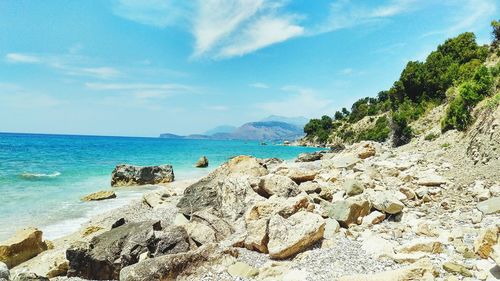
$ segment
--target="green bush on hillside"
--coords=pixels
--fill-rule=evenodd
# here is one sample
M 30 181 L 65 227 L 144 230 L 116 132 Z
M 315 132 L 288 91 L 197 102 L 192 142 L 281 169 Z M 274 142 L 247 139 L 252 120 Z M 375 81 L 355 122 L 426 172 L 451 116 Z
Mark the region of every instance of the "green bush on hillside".
M 412 129 L 409 125 L 409 117 L 406 112 L 402 111 L 397 111 L 392 113 L 391 117 L 392 117 L 391 123 L 393 132 L 393 146 L 397 147 L 406 144 L 410 142 L 413 135 Z
M 442 132 L 452 129 L 456 129 L 460 131 L 464 131 L 472 121 L 471 111 L 478 103 L 491 93 L 491 89 L 493 84 L 493 77 L 490 72 L 485 66 L 481 66 L 475 72 L 472 79 L 461 84 L 459 90 L 459 94 L 450 103 L 448 107 L 444 118 L 441 123 Z
M 370 140 L 380 142 L 387 140 L 391 131 L 389 124 L 389 122 L 386 116 L 382 116 L 377 119 L 374 127 L 363 131 L 359 133 L 356 139 L 358 141 L 366 140 Z

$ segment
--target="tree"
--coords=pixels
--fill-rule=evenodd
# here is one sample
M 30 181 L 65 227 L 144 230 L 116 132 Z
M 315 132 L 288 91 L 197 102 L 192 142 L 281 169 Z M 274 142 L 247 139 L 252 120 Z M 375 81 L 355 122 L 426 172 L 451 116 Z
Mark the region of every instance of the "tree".
M 347 117 L 351 114 L 350 113 L 345 107 L 343 108 L 342 109 L 342 114 L 345 116 L 343 117 Z
M 337 111 L 336 111 L 334 115 L 334 119 L 337 120 L 342 120 L 344 117 L 345 116 L 341 113 L 343 112 Z
M 323 115 L 321 119 L 321 126 L 323 130 L 328 131 L 333 127 L 333 122 L 332 118 L 326 115 Z
M 500 40 L 500 21 L 497 21 L 495 20 L 491 22 L 491 25 L 493 29 L 492 33 L 493 37 L 493 45 L 496 46 L 499 44 Z

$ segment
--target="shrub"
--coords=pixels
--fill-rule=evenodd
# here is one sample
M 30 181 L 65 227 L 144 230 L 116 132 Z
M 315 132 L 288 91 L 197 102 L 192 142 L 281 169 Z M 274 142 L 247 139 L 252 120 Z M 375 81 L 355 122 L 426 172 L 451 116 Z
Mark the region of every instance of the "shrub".
M 380 142 L 382 142 L 386 140 L 389 136 L 391 130 L 389 126 L 389 122 L 386 116 L 381 116 L 383 117 L 379 117 L 375 123 L 374 127 L 371 128 L 366 130 L 359 133 L 355 141 L 370 140 Z
M 391 122 L 393 133 L 393 146 L 397 147 L 406 144 L 410 142 L 413 134 L 411 127 L 408 124 L 408 117 L 404 112 L 400 111 L 392 112 L 392 124 Z
M 427 141 L 432 141 L 438 138 L 439 135 L 434 133 L 430 133 L 426 135 L 424 139 Z
M 495 20 L 491 22 L 491 25 L 493 29 L 492 33 L 493 37 L 493 44 L 497 46 L 500 41 L 500 21 L 497 21 Z

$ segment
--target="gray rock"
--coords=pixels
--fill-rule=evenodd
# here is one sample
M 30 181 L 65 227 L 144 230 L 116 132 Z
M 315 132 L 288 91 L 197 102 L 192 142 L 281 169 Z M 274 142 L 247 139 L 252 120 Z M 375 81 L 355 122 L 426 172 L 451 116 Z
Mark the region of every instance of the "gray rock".
M 395 214 L 399 213 L 403 210 L 404 206 L 402 202 L 398 200 L 396 196 L 389 191 L 383 192 L 376 192 L 372 193 L 370 198 L 374 208 L 384 213 L 389 214 Z
M 203 156 L 195 163 L 195 167 L 199 168 L 203 168 L 208 167 L 209 163 L 208 158 L 206 156 Z
M 221 191 L 220 184 L 226 181 L 227 177 L 231 175 L 237 176 L 245 175 L 253 177 L 260 177 L 266 175 L 268 172 L 262 161 L 256 158 L 248 156 L 238 156 L 233 158 L 215 170 L 205 177 L 185 189 L 184 193 L 177 206 L 182 213 L 189 216 L 195 212 L 208 208 L 213 207 L 215 208 L 220 202 L 221 194 L 218 193 Z M 254 186 L 258 184 L 258 180 L 255 183 L 251 182 L 249 184 Z
M 206 244 L 195 250 L 187 252 L 167 255 L 144 260 L 139 263 L 123 268 L 120 273 L 119 280 L 122 281 L 140 281 L 163 280 L 175 280 L 179 274 L 188 269 L 197 267 L 201 263 L 216 257 L 220 254 L 214 244 Z
M 279 175 L 269 174 L 261 178 L 258 187 L 255 191 L 262 196 L 268 198 L 273 195 L 276 195 L 282 197 L 293 197 L 299 194 L 300 190 L 297 184 L 292 180 L 288 177 Z
M 10 277 L 10 273 L 8 268 L 6 264 L 2 262 L 0 262 L 0 281 L 3 277 L 3 279 L 9 280 Z
M 494 197 L 487 200 L 480 202 L 477 204 L 477 208 L 484 214 L 493 214 L 500 213 L 500 197 Z
M 173 169 L 171 165 L 149 166 L 142 167 L 140 166 L 136 166 L 125 164 L 116 166 L 112 173 L 111 186 L 121 186 L 140 185 L 153 184 L 168 183 L 174 181 L 174 174 Z
M 328 216 L 338 221 L 342 227 L 349 227 L 349 225 L 356 224 L 359 217 L 363 217 L 369 214 L 371 208 L 369 200 L 350 198 L 346 199 L 348 200 L 343 200 L 334 202 L 325 206 L 327 208 Z
M 107 280 L 112 279 L 118 279 L 120 270 L 124 267 L 138 262 L 140 254 L 147 253 L 148 257 L 155 257 L 163 255 L 184 252 L 189 250 L 189 240 L 186 231 L 181 227 L 171 227 L 162 229 L 159 223 L 151 222 L 143 222 L 139 223 L 129 223 L 94 237 L 89 243 L 81 242 L 74 243 L 67 251 L 66 256 L 69 262 L 69 267 L 67 275 L 71 277 L 75 276 L 87 279 Z

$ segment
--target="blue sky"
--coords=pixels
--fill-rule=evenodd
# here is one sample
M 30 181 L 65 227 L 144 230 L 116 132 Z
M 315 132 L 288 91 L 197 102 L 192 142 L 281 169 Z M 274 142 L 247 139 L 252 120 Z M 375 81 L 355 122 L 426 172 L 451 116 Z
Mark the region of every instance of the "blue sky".
M 399 0 L 377 1 L 321 0 L 191 0 L 40 1 L 1 0 L 0 8 L 0 131 L 20 132 L 152 136 L 165 132 L 184 134 L 201 132 L 221 124 L 237 125 L 261 119 L 269 115 L 317 117 L 350 105 L 360 97 L 376 95 L 378 91 L 388 89 L 397 78 L 408 60 L 421 60 L 441 42 L 464 31 L 474 31 L 480 43 L 487 43 L 491 40 L 489 22 L 499 15 L 499 0 Z

